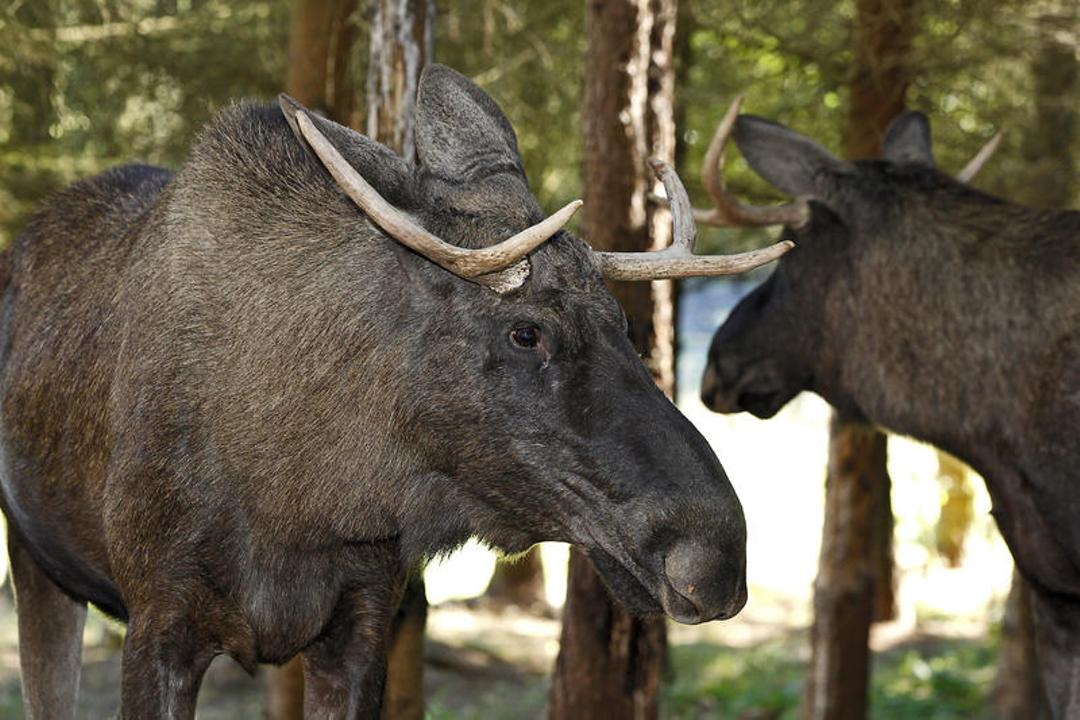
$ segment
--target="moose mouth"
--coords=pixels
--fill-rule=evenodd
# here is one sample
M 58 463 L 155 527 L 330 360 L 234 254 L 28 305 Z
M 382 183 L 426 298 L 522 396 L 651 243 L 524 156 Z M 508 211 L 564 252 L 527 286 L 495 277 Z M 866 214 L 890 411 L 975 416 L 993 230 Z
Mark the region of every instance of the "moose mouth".
M 761 392 L 745 391 L 738 395 L 737 404 L 741 409 L 746 411 L 761 419 L 768 419 L 774 416 L 794 395 L 783 391 Z
M 702 401 L 710 409 L 721 414 L 732 414 L 745 411 L 761 419 L 769 419 L 778 413 L 800 391 L 785 388 L 755 387 L 744 385 L 745 386 L 728 389 L 713 387 L 703 393 Z
M 728 614 L 710 616 L 704 613 L 695 602 L 676 589 L 661 572 L 656 583 L 659 589 L 658 593 L 652 593 L 639 578 L 636 573 L 603 550 L 594 548 L 586 552 L 611 594 L 634 616 L 653 616 L 665 614 L 681 624 L 698 624 L 715 619 L 727 619 Z

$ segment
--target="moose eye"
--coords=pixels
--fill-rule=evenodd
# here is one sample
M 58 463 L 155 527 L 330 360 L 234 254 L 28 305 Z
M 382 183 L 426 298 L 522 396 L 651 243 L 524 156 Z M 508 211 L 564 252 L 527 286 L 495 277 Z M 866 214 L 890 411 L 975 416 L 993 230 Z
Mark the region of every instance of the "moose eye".
M 513 343 L 518 346 L 524 348 L 534 348 L 539 344 L 540 338 L 540 329 L 532 325 L 525 325 L 514 329 L 510 333 L 510 337 Z

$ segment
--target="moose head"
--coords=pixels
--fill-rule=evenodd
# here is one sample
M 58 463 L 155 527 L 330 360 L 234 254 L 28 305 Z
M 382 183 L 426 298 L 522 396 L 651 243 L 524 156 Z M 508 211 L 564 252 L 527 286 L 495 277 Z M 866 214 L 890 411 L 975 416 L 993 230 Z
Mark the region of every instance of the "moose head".
M 852 416 L 866 416 L 860 391 L 876 383 L 867 375 L 900 365 L 881 356 L 891 346 L 903 353 L 887 336 L 913 312 L 906 296 L 925 292 L 927 284 L 920 277 L 946 265 L 945 255 L 956 249 L 934 239 L 941 233 L 963 232 L 944 225 L 951 211 L 962 226 L 965 213 L 977 214 L 995 201 L 964 184 L 979 170 L 1002 138 L 998 133 L 955 179 L 936 169 L 930 144 L 929 123 L 923 114 L 911 111 L 894 120 L 883 139 L 882 160 L 842 161 L 815 142 L 766 119 L 738 114 L 741 99 L 736 101 L 720 124 L 705 162 L 704 178 L 718 209 L 698 212 L 702 221 L 735 225 L 784 225 L 783 238 L 793 240 L 798 248 L 779 263 L 774 273 L 740 302 L 712 339 L 701 391 L 702 402 L 717 412 L 747 411 L 761 418 L 771 417 L 802 390 L 814 390 Z M 745 207 L 729 195 L 720 175 L 724 146 L 731 136 L 755 172 L 795 200 L 781 207 Z M 930 309 L 917 315 L 930 323 Z
M 402 523 L 427 527 L 424 537 L 474 534 L 507 551 L 519 551 L 540 540 L 563 540 L 583 547 L 616 595 L 633 610 L 645 613 L 663 610 L 683 623 L 733 616 L 745 601 L 745 527 L 739 502 L 707 442 L 658 389 L 626 336 L 626 318 L 603 282 L 604 278 L 637 280 L 738 272 L 780 256 L 791 243 L 737 256 L 705 257 L 693 255 L 694 225 L 685 191 L 672 169 L 661 162 L 654 165 L 672 199 L 676 229 L 673 247 L 655 253 L 598 253 L 560 228 L 580 203 L 572 203 L 545 220 L 530 192 L 513 129 L 493 101 L 474 84 L 447 68 L 432 65 L 422 76 L 417 102 L 417 163 L 414 168 L 367 138 L 309 112 L 285 96 L 280 104 L 295 134 L 310 148 L 334 181 L 378 229 L 366 232 L 396 240 L 399 260 L 392 282 L 380 282 L 376 303 L 407 305 L 385 342 L 405 348 L 403 365 L 381 392 L 386 408 L 380 415 L 394 422 L 415 461 L 408 475 L 424 478 L 425 489 L 414 496 L 441 501 L 414 503 L 438 514 Z

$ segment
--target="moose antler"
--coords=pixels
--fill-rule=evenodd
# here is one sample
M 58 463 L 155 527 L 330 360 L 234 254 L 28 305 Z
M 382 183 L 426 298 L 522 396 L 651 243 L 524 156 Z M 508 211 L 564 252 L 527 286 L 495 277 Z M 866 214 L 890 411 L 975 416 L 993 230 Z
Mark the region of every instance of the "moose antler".
M 700 223 L 721 227 L 760 227 L 776 225 L 787 225 L 797 230 L 809 221 L 810 213 L 806 198 L 798 198 L 788 204 L 768 207 L 743 205 L 726 189 L 723 170 L 726 145 L 739 114 L 744 97 L 740 95 L 735 98 L 719 123 L 705 155 L 702 171 L 702 182 L 713 201 L 715 207 L 707 209 L 694 208 L 693 217 Z
M 784 240 L 766 248 L 733 255 L 699 256 L 693 253 L 696 237 L 695 213 L 692 209 L 686 189 L 674 169 L 667 163 L 654 157 L 648 162 L 664 184 L 673 220 L 673 238 L 670 246 L 662 250 L 650 252 L 594 252 L 603 275 L 611 280 L 652 280 L 711 275 L 725 275 L 742 273 L 777 259 L 793 247 L 795 243 Z
M 582 204 L 582 200 L 575 200 L 544 220 L 493 246 L 476 249 L 464 248 L 448 243 L 426 230 L 383 198 L 341 155 L 303 112 L 298 112 L 296 118 L 299 129 L 323 164 L 346 193 L 377 225 L 402 244 L 458 276 L 489 287 L 501 293 L 519 287 L 529 275 L 528 266 L 520 262 L 530 252 L 549 239 L 564 226 Z
M 966 183 L 972 180 L 981 170 L 985 164 L 995 152 L 1003 140 L 1004 128 L 998 130 L 990 140 L 982 146 L 982 147 L 961 171 L 956 176 L 959 181 Z

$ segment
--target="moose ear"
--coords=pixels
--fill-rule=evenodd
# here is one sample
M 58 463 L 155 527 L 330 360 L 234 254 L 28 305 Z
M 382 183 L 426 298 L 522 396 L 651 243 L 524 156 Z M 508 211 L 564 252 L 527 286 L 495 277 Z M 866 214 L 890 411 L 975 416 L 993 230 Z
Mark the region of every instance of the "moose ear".
M 781 125 L 766 119 L 751 115 L 739 115 L 734 126 L 733 136 L 737 146 L 753 170 L 778 189 L 791 196 L 821 195 L 821 189 L 817 183 L 819 173 L 843 171 L 850 168 L 849 164 L 837 158 L 815 142 Z
M 508 120 L 492 98 L 471 81 L 450 68 L 432 63 L 425 68 L 420 78 L 416 106 L 416 149 L 418 159 L 425 170 L 439 177 L 456 181 L 471 180 L 508 170 L 525 176 L 515 134 Z
M 283 93 L 278 96 L 279 105 L 288 124 L 302 146 L 308 149 L 308 143 L 301 133 L 297 121 L 297 115 L 303 112 L 345 159 L 388 201 L 399 206 L 411 206 L 412 174 L 404 160 L 387 147 L 366 137 L 355 131 L 323 117 L 308 109 L 291 97 Z
M 922 112 L 910 111 L 900 115 L 891 122 L 882 141 L 882 158 L 897 163 L 912 163 L 934 167 L 935 163 L 932 150 L 930 124 L 928 119 Z

